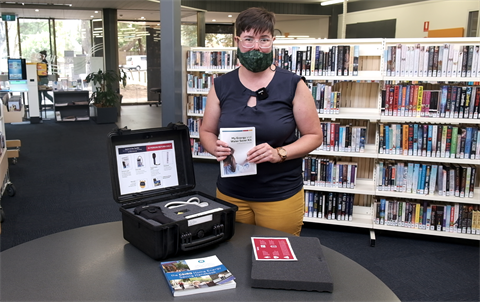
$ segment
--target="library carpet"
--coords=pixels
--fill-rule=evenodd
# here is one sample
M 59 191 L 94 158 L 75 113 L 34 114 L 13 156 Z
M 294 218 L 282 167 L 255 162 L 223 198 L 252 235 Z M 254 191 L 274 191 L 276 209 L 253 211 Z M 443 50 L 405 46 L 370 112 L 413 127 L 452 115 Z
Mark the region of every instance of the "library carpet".
M 42 124 L 6 125 L 7 139 L 21 139 L 22 145 L 18 162 L 9 166 L 10 178 L 16 189 L 16 195 L 11 197 L 4 193 L 1 203 L 7 217 L 2 225 L 1 246 L 2 251 L 25 242 L 47 235 L 83 226 L 121 220 L 119 205 L 113 200 L 107 158 L 106 134 L 116 126 L 112 124 L 102 125 L 96 124 L 92 121 L 73 123 L 58 123 L 46 120 Z M 376 247 L 369 247 L 369 230 L 307 223 L 302 230 L 302 236 L 318 237 L 322 244 L 352 259 L 380 278 L 403 301 L 480 301 L 479 284 L 479 241 L 459 240 L 437 237 L 388 232 L 377 233 Z M 195 160 L 196 190 L 215 195 L 215 180 L 219 171 L 217 162 Z

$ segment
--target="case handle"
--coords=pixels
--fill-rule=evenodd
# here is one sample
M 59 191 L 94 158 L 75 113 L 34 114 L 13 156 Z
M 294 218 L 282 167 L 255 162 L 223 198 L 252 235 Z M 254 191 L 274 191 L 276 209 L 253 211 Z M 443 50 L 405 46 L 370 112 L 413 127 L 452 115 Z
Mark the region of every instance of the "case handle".
M 203 246 L 209 245 L 213 243 L 218 242 L 222 240 L 224 236 L 224 232 L 218 234 L 204 238 L 187 243 L 181 244 L 181 250 L 184 251 L 188 251 L 199 248 Z

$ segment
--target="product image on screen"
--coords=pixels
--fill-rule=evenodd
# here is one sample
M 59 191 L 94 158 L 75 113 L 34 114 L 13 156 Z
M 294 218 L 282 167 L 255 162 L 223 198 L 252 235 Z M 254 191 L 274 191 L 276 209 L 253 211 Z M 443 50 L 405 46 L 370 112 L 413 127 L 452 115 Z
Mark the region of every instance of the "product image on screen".
M 168 141 L 149 143 L 132 144 L 116 146 L 116 154 L 119 185 L 121 195 L 141 192 L 161 188 L 177 186 L 179 185 L 175 156 L 174 140 Z
M 8 58 L 8 79 L 11 80 L 25 80 L 27 79 L 26 72 L 26 63 L 25 59 L 17 58 L 19 59 L 13 58 Z

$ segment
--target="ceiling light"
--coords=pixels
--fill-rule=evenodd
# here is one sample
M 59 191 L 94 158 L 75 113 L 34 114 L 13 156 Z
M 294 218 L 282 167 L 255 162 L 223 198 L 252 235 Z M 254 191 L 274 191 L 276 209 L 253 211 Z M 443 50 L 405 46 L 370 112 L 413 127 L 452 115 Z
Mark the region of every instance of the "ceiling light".
M 229 18 L 233 17 L 231 16 L 233 15 L 228 15 Z
M 216 22 L 216 19 L 212 19 L 212 22 Z
M 95 11 L 95 13 L 98 13 L 98 11 Z
M 29 3 L 10 1 L 5 1 L 0 3 L 4 4 L 15 5 L 20 5 L 24 6 L 29 5 L 36 5 L 36 6 L 40 5 L 45 6 L 67 6 L 71 7 L 72 5 L 73 4 L 48 3 Z
M 39 12 L 39 9 L 35 9 L 35 12 Z
M 343 0 L 328 0 L 330 1 L 325 1 L 320 3 L 321 6 L 331 5 L 334 4 L 342 3 L 345 1 Z M 345 0 L 347 1 L 349 0 Z

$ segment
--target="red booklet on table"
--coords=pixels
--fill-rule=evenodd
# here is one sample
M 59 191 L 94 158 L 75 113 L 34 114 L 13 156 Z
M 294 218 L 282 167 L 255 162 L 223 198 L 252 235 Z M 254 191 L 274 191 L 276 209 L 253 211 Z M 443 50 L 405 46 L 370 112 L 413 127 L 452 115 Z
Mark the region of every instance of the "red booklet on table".
M 289 241 L 288 237 L 253 237 L 251 238 L 256 261 L 257 260 L 276 261 L 296 261 L 297 259 Z

